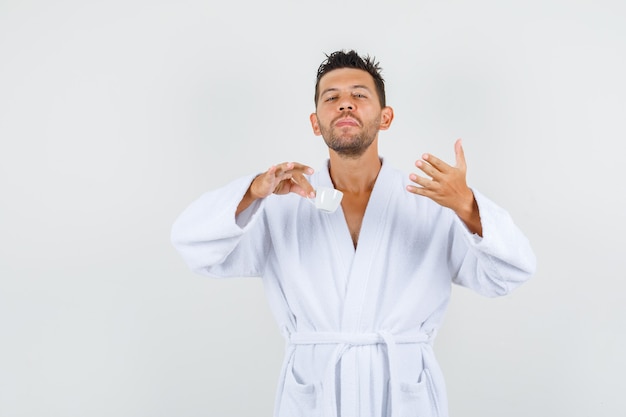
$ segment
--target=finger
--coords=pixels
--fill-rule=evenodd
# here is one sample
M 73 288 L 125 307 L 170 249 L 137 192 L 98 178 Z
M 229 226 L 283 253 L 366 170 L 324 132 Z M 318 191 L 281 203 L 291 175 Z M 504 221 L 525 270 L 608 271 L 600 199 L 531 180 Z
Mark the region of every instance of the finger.
M 287 162 L 278 165 L 277 168 L 276 178 L 280 181 L 287 180 L 291 179 L 296 173 L 303 173 L 309 175 L 313 174 L 314 172 L 313 168 L 309 167 L 309 166 L 294 162 Z
M 311 198 L 315 196 L 315 192 L 314 189 L 305 176 L 299 172 L 295 172 L 291 179 L 292 183 L 293 181 L 292 191 L 297 193 L 304 197 L 309 197 Z
M 297 171 L 301 171 L 307 174 L 311 174 L 315 171 L 310 167 L 306 165 L 296 162 L 283 162 L 283 163 L 276 165 L 277 169 L 282 172 Z
M 314 197 L 315 193 L 313 188 L 304 174 L 309 175 L 314 173 L 313 168 L 303 164 L 295 162 L 292 162 L 285 165 L 286 170 L 283 179 L 287 180 L 288 179 L 290 183 L 289 188 L 289 192 L 293 192 L 305 197 Z
M 275 178 L 276 174 L 277 168 L 276 166 L 271 166 L 268 170 L 261 174 L 256 177 L 251 184 L 250 188 L 254 195 L 260 198 L 264 198 L 276 190 L 276 184 L 277 182 Z
M 419 161 L 416 161 L 415 166 L 424 172 L 425 174 L 434 179 L 440 174 L 440 171 L 436 170 L 433 166 L 426 162 L 421 160 L 417 160 Z
M 412 193 L 415 194 L 424 196 L 429 197 L 432 193 L 431 191 L 424 187 L 417 186 L 411 185 L 407 185 L 406 188 L 407 191 Z
M 449 172 L 452 167 L 442 160 L 431 154 L 426 153 L 422 157 L 423 160 L 427 162 L 432 166 L 438 171 L 444 173 Z
M 292 193 L 298 194 L 300 196 L 304 198 L 314 198 L 315 196 L 315 192 L 313 191 L 308 191 L 304 188 L 294 182 L 291 186 L 290 191 Z
M 294 167 L 294 163 L 292 162 L 287 162 L 276 165 L 275 168 L 276 168 L 275 175 L 276 178 L 285 179 L 285 177 Z
M 461 169 L 464 170 L 466 169 L 466 162 L 463 148 L 462 144 L 462 140 L 460 138 L 455 142 L 454 146 L 456 159 L 456 167 Z
M 267 188 L 271 189 L 270 193 L 283 194 L 285 189 L 285 180 L 289 180 L 291 177 L 291 170 L 293 167 L 293 163 L 283 163 L 272 166 L 268 169 L 262 179 L 265 184 L 264 189 Z
M 275 183 L 275 179 L 277 175 L 278 168 L 276 165 L 272 165 L 266 172 L 262 174 L 260 179 L 262 182 L 267 184 L 271 186 Z
M 419 186 L 423 188 L 432 188 L 434 181 L 417 175 L 413 173 L 409 177 L 411 180 Z
M 299 171 L 307 175 L 310 175 L 314 173 L 314 169 L 311 167 L 300 163 L 294 162 L 293 163 L 293 170 Z

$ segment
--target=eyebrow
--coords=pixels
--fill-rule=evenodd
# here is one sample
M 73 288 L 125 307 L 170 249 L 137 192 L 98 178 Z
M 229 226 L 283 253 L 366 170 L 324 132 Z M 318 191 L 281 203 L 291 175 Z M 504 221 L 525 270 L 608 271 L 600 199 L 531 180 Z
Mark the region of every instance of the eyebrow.
M 358 84 L 357 85 L 353 85 L 348 88 L 352 90 L 359 89 L 364 89 L 368 91 L 368 92 L 372 92 L 371 91 L 366 85 L 362 85 Z M 323 90 L 322 93 L 319 95 L 321 96 L 329 92 L 339 91 L 339 88 L 333 87 Z

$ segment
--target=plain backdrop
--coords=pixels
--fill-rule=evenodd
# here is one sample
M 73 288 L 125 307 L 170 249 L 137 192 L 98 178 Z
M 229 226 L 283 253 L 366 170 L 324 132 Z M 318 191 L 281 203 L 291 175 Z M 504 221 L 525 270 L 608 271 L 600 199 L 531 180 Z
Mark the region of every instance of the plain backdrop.
M 274 163 L 293 160 L 319 167 L 327 155 L 323 141 L 313 135 L 307 118 L 313 110 L 315 72 L 327 53 L 344 48 L 375 56 L 381 63 L 396 121 L 380 138 L 381 154 L 409 175 L 421 154 L 428 151 L 452 163 L 454 139 L 463 137 L 468 166 L 468 182 L 507 209 L 530 239 L 538 257 L 538 270 L 533 279 L 509 296 L 492 300 L 456 287 L 435 350 L 446 377 L 452 417 L 623 416 L 626 363 L 624 160 L 626 105 L 626 6 L 622 0 L 433 1 L 297 1 L 128 0 L 90 1 L 0 0 L 0 417 L 135 417 L 270 416 L 284 345 L 265 301 L 260 279 L 213 280 L 192 274 L 169 242 L 170 227 L 176 216 L 197 196 L 242 175 L 266 169 Z

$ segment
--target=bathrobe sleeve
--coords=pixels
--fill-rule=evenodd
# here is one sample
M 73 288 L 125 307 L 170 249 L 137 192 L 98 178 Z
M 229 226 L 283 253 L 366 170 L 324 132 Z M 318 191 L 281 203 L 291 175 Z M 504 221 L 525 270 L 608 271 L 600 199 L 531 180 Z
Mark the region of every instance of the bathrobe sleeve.
M 251 175 L 237 180 L 221 188 L 205 193 L 184 210 L 176 219 L 171 229 L 171 241 L 191 270 L 200 274 L 218 278 L 229 277 L 244 277 L 261 276 L 264 268 L 264 262 L 270 246 L 269 234 L 265 233 L 265 228 L 262 213 L 265 200 L 258 200 L 236 217 L 236 209 L 255 176 Z
M 453 282 L 473 290 L 483 295 L 491 297 L 505 295 L 525 282 L 534 274 L 536 267 L 536 258 L 528 240 L 514 223 L 508 212 L 500 207 L 476 190 L 473 190 L 479 208 L 483 231 L 483 237 L 471 233 L 460 219 L 455 216 L 456 229 L 461 231 L 462 239 L 454 239 L 452 251 L 452 272 Z

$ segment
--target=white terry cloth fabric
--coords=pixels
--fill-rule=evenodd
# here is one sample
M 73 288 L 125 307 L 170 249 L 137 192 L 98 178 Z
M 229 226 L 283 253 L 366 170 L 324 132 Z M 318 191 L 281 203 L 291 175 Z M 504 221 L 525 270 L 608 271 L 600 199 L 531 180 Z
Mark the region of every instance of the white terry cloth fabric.
M 262 278 L 272 312 L 286 339 L 287 347 L 276 396 L 275 417 L 425 417 L 448 417 L 448 410 L 444 379 L 433 352 L 432 343 L 447 308 L 452 283 L 467 287 L 485 296 L 504 296 L 534 274 L 536 259 L 528 241 L 505 211 L 474 189 L 483 227 L 483 238 L 473 235 L 453 212 L 428 199 L 407 192 L 408 176 L 389 166 L 384 160 L 366 210 L 356 251 L 341 208 L 333 213 L 322 212 L 298 195 L 270 196 L 256 202 L 235 219 L 235 211 L 255 175 L 250 175 L 201 196 L 178 217 L 172 229 L 172 242 L 190 267 L 199 273 L 216 278 L 257 276 Z M 313 186 L 332 186 L 327 165 L 309 178 Z

